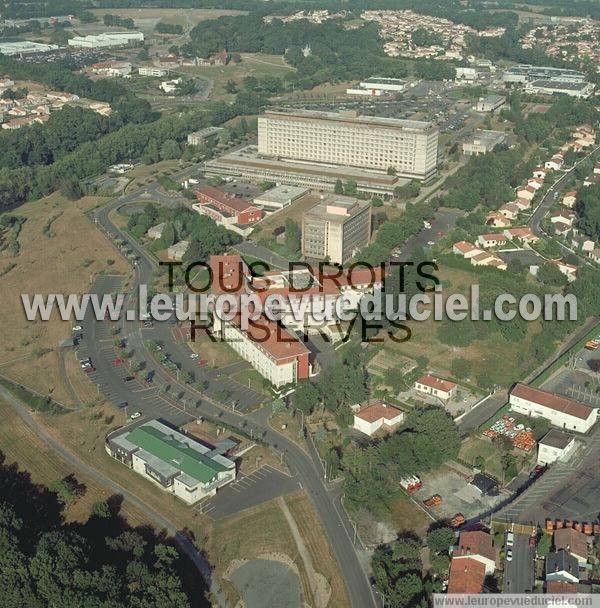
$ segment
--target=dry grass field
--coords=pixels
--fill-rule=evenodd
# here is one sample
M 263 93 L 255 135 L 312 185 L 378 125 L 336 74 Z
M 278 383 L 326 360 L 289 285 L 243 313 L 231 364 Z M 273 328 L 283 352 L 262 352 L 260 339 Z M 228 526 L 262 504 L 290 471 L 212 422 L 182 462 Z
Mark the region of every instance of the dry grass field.
M 181 68 L 181 72 L 207 77 L 214 81 L 214 86 L 209 99 L 219 99 L 230 100 L 234 98 L 223 89 L 230 79 L 239 85 L 245 77 L 252 76 L 259 78 L 266 76 L 273 76 L 282 78 L 294 68 L 286 64 L 282 56 L 256 53 L 258 54 L 242 54 L 242 60 L 239 64 L 230 63 L 224 67 L 204 67 L 198 66 Z
M 539 325 L 535 322 L 530 324 L 528 332 L 520 343 L 519 349 L 515 350 L 515 344 L 505 340 L 496 332 L 483 339 L 476 340 L 466 347 L 454 347 L 442 343 L 438 337 L 439 322 L 431 319 L 421 322 L 412 322 L 408 323 L 413 333 L 409 340 L 402 343 L 394 342 L 386 339 L 385 352 L 392 359 L 400 355 L 412 358 L 423 357 L 427 359 L 427 367 L 443 374 L 449 374 L 452 361 L 460 356 L 471 363 L 470 377 L 475 383 L 477 377 L 485 375 L 490 369 L 494 369 L 495 379 L 499 384 L 508 385 L 524 375 L 530 366 L 529 359 L 530 345 L 533 334 L 539 330 Z M 477 273 L 448 267 L 441 267 L 437 275 L 442 281 L 445 296 L 457 293 L 461 293 L 469 297 L 469 286 L 479 282 Z M 403 330 L 398 336 L 405 337 Z
M 314 568 L 317 572 L 323 575 L 331 587 L 331 597 L 328 605 L 332 607 L 346 606 L 350 604 L 346 589 L 337 562 L 325 537 L 323 528 L 306 493 L 300 492 L 285 498 L 286 502 L 308 549 L 311 555 Z
M 29 472 L 33 482 L 49 486 L 69 475 L 74 474 L 78 482 L 86 486 L 85 494 L 80 498 L 66 505 L 64 513 L 67 521 L 86 521 L 94 502 L 107 499 L 111 494 L 101 484 L 74 469 L 42 442 L 14 411 L 8 404 L 0 399 L 0 413 L 3 422 L 0 426 L 0 451 L 4 456 L 4 464 L 9 465 L 16 462 L 20 470 L 25 470 Z M 132 526 L 147 524 L 147 520 L 142 513 L 125 502 L 122 508 L 122 513 Z
M 314 606 L 304 565 L 289 526 L 281 509 L 274 500 L 215 523 L 209 546 L 209 558 L 215 566 L 216 576 L 220 579 L 233 560 L 250 559 L 271 554 L 282 553 L 288 556 L 298 568 L 303 588 L 309 604 Z M 285 498 L 285 501 L 295 521 L 310 555 L 315 571 L 323 575 L 332 587 L 332 593 L 328 606 L 335 608 L 349 605 L 347 594 L 337 563 L 324 536 L 324 532 L 308 496 L 303 490 Z M 224 581 L 223 586 L 233 603 L 238 600 L 238 594 L 230 582 Z
M 68 402 L 69 398 L 58 375 L 58 356 L 56 350 L 60 342 L 71 335 L 72 322 L 60 320 L 55 310 L 48 322 L 39 320 L 31 321 L 26 320 L 20 294 L 84 293 L 94 276 L 102 272 L 128 274 L 129 267 L 112 246 L 85 216 L 84 211 L 98 204 L 102 199 L 87 197 L 75 202 L 67 201 L 56 193 L 48 197 L 19 207 L 13 214 L 27 218 L 19 236 L 20 251 L 15 257 L 7 250 L 0 251 L 0 268 L 14 267 L 0 278 L 0 287 L 3 297 L 3 306 L 0 310 L 0 325 L 3 329 L 0 338 L 0 372 L 43 394 L 52 393 L 58 401 Z

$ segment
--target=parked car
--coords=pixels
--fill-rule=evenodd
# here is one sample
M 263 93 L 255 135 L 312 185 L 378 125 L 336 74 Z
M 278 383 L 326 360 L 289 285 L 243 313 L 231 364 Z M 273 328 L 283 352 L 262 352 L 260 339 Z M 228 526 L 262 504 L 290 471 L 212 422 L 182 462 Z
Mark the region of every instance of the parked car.
M 125 376 L 123 379 L 124 382 L 129 382 L 135 379 L 136 378 L 132 375 L 127 375 L 129 376 Z
M 72 327 L 72 331 L 77 332 L 81 331 L 82 329 L 83 328 L 79 325 L 75 325 L 77 326 Z
M 506 538 L 506 543 L 507 547 L 512 547 L 514 542 L 514 535 L 512 532 L 508 532 Z
M 196 353 L 192 353 L 191 355 L 190 353 L 190 358 L 193 359 L 198 359 L 199 357 L 200 356 Z
M 141 413 L 139 412 L 133 412 L 135 413 L 131 414 L 130 418 L 133 420 L 138 418 L 141 417 Z
M 512 550 L 510 549 L 508 549 L 506 553 L 506 561 L 510 562 L 511 560 L 512 562 Z

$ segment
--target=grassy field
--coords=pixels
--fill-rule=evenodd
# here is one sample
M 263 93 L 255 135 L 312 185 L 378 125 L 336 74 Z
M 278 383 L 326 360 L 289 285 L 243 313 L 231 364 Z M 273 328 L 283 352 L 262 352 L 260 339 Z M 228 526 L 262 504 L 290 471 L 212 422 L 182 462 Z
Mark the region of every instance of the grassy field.
M 301 581 L 309 604 L 313 605 L 305 570 L 291 531 L 283 513 L 275 500 L 264 504 L 239 514 L 215 523 L 208 550 L 209 558 L 214 565 L 217 578 L 221 578 L 233 560 L 248 559 L 280 553 L 289 557 L 299 569 Z M 285 500 L 309 551 L 315 570 L 324 576 L 331 586 L 332 594 L 328 606 L 337 607 L 350 605 L 336 561 L 325 539 L 323 530 L 308 496 L 302 491 L 284 499 Z M 225 580 L 222 585 L 229 595 L 233 605 L 238 598 L 237 591 Z
M 233 99 L 233 96 L 225 92 L 225 85 L 230 79 L 239 85 L 245 77 L 252 76 L 259 78 L 266 76 L 273 76 L 282 78 L 295 69 L 286 64 L 282 56 L 256 53 L 257 54 L 242 54 L 242 60 L 239 64 L 230 63 L 224 67 L 207 67 L 193 66 L 181 68 L 179 71 L 190 74 L 205 76 L 214 81 L 214 86 L 210 96 L 211 99 Z
M 85 484 L 86 488 L 85 494 L 80 498 L 66 505 L 64 513 L 67 521 L 86 521 L 93 503 L 107 498 L 111 495 L 101 484 L 72 468 L 41 441 L 21 419 L 8 404 L 0 399 L 0 413 L 3 422 L 0 426 L 0 451 L 4 456 L 6 465 L 16 463 L 20 469 L 28 471 L 33 482 L 49 486 L 69 475 L 74 474 L 79 483 Z M 122 512 L 132 526 L 148 524 L 147 520 L 142 513 L 128 504 L 124 502 Z M 63 420 L 60 416 L 56 421 Z
M 479 376 L 493 378 L 493 382 L 506 386 L 523 377 L 530 370 L 531 360 L 529 353 L 532 336 L 539 328 L 539 323 L 529 323 L 527 336 L 519 343 L 519 348 L 515 350 L 515 344 L 505 340 L 496 332 L 483 339 L 476 340 L 466 347 L 455 347 L 444 344 L 438 338 L 440 323 L 431 318 L 426 321 L 409 323 L 413 333 L 409 341 L 399 343 L 386 340 L 385 351 L 392 360 L 400 354 L 411 358 L 424 357 L 427 361 L 427 367 L 443 374 L 450 374 L 451 362 L 460 356 L 471 363 L 470 381 L 475 385 Z M 441 267 L 437 275 L 441 279 L 445 295 L 457 293 L 468 295 L 469 286 L 480 282 L 476 272 L 446 267 Z M 406 334 L 402 332 L 398 335 L 403 338 Z
M 132 492 L 139 498 L 169 519 L 179 530 L 188 527 L 195 536 L 199 547 L 202 547 L 211 530 L 210 520 L 199 515 L 174 496 L 159 489 L 151 482 L 134 473 L 128 468 L 110 457 L 105 451 L 104 442 L 107 433 L 124 425 L 126 421 L 123 412 L 111 406 L 97 405 L 59 416 L 39 415 L 39 419 L 47 426 L 49 431 L 64 445 L 74 452 L 84 461 Z
M 234 363 L 243 361 L 232 348 L 217 337 L 214 342 L 204 331 L 198 331 L 195 335 L 195 340 L 189 343 L 192 350 L 200 355 L 201 358 L 207 360 L 207 365 L 218 369 Z
M 403 493 L 399 492 L 397 499 L 392 503 L 391 519 L 394 529 L 398 532 L 412 532 L 424 538 L 428 529 L 432 525 L 432 520 L 427 516 L 425 512 L 416 505 Z
M 346 589 L 334 555 L 325 539 L 323 527 L 316 514 L 307 493 L 301 492 L 286 498 L 286 502 L 312 558 L 314 569 L 325 577 L 331 588 L 331 597 L 328 605 L 332 607 L 346 606 L 350 604 Z
M 69 396 L 58 374 L 58 357 L 56 349 L 61 340 L 70 337 L 72 322 L 61 320 L 55 311 L 48 321 L 28 321 L 25 316 L 20 294 L 84 293 L 95 275 L 101 272 L 128 274 L 129 266 L 84 214 L 85 210 L 96 205 L 104 199 L 86 197 L 76 202 L 68 201 L 56 193 L 48 197 L 19 207 L 13 214 L 27 218 L 18 237 L 20 248 L 18 255 L 14 256 L 8 250 L 0 251 L 0 269 L 14 263 L 12 269 L 0 278 L 4 306 L 0 311 L 0 323 L 4 330 L 0 337 L 0 371 L 40 393 L 51 393 L 58 401 L 69 402 Z

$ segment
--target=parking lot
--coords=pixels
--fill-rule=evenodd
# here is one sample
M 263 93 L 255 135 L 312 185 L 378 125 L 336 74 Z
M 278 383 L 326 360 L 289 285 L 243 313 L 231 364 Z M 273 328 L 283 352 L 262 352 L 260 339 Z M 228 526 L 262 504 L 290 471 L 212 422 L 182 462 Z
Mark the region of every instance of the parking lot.
M 278 497 L 299 490 L 301 486 L 297 479 L 289 476 L 267 465 L 248 475 L 242 475 L 234 482 L 220 489 L 216 495 L 202 502 L 195 510 L 215 520 L 219 520 Z

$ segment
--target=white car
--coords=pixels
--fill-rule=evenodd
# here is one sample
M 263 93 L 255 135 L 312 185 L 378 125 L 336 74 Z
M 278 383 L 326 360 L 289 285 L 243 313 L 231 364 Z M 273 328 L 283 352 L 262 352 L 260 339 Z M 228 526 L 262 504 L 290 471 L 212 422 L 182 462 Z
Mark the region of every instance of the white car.
M 508 562 L 512 561 L 512 557 L 513 557 L 511 548 L 510 550 L 509 548 L 506 553 L 506 559 Z
M 429 246 L 431 246 L 435 245 L 435 242 L 430 240 L 430 241 L 427 242 L 428 247 Z
M 189 355 L 191 359 L 195 359 L 199 358 L 199 354 L 195 353 L 193 353 Z
M 72 327 L 72 331 L 80 331 L 82 330 L 82 326 L 78 325 L 75 325 L 77 326 Z
M 130 418 L 133 420 L 137 419 L 137 418 L 141 417 L 142 414 L 139 412 L 133 412 L 135 413 L 131 414 Z

